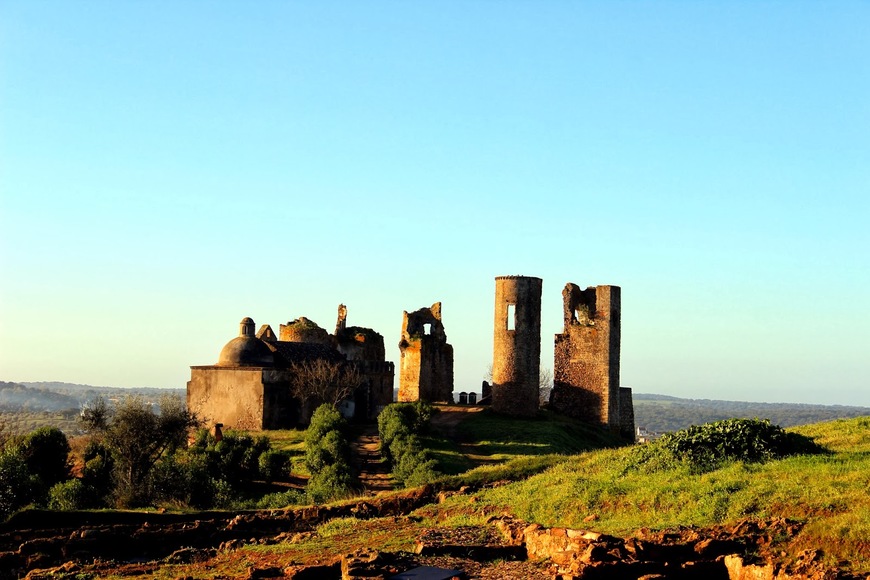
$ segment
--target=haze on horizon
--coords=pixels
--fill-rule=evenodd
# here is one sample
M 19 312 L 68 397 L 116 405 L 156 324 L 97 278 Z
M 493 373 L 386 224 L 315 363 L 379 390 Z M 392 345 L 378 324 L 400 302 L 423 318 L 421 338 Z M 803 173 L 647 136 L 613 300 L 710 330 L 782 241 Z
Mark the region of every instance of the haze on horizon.
M 303 315 L 332 331 L 339 302 L 348 305 L 348 324 L 371 327 L 385 336 L 388 359 L 397 361 L 401 313 L 442 301 L 447 338 L 456 349 L 456 391 L 477 389 L 491 360 L 494 276 L 518 273 L 543 278 L 542 366 L 552 367 L 553 335 L 561 330 L 561 290 L 566 282 L 622 286 L 622 384 L 639 392 L 708 399 L 870 405 L 870 267 L 870 59 L 870 3 L 810 3 L 414 2 L 38 3 L 6 0 L 0 14 L 0 381 L 62 381 L 97 385 L 184 387 L 191 365 L 213 364 L 245 315 L 274 327 Z

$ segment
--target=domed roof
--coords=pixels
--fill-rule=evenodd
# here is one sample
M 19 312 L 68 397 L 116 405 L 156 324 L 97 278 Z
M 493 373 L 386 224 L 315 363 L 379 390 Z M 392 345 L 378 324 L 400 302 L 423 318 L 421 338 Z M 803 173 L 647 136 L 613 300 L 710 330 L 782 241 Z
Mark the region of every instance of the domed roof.
M 275 362 L 273 353 L 266 343 L 253 335 L 254 321 L 247 317 L 240 322 L 240 335 L 227 343 L 222 349 L 217 366 L 254 366 L 259 367 L 266 366 L 273 367 Z
M 274 366 L 274 356 L 272 352 L 264 342 L 258 338 L 245 336 L 235 338 L 226 344 L 222 350 L 217 365 L 222 366 Z

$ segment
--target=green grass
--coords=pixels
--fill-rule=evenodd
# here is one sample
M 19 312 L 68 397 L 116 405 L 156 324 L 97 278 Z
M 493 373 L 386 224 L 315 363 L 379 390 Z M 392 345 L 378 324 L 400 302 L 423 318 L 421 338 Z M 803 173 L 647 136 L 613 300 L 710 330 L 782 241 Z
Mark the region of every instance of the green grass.
M 809 548 L 822 548 L 831 564 L 841 560 L 852 561 L 856 571 L 870 572 L 870 418 L 860 418 L 794 428 L 795 432 L 814 437 L 834 453 L 826 455 L 802 455 L 764 463 L 725 462 L 718 469 L 700 474 L 688 464 L 679 462 L 655 467 L 637 466 L 635 450 L 629 449 L 611 449 L 579 454 L 523 481 L 479 492 L 478 502 L 493 508 L 510 510 L 520 518 L 545 525 L 581 528 L 593 525 L 596 530 L 617 535 L 626 535 L 641 527 L 664 529 L 684 525 L 705 525 L 734 523 L 746 517 L 786 517 L 806 522 L 806 528 L 784 548 L 790 553 Z M 599 517 L 593 524 L 585 523 L 584 518 L 591 515 Z
M 286 452 L 290 457 L 290 470 L 293 474 L 304 475 L 310 475 L 304 462 L 305 447 L 304 442 L 305 434 L 305 430 L 292 429 L 290 430 L 278 430 L 256 431 L 247 432 L 253 437 L 264 436 L 269 438 L 273 449 Z
M 455 428 L 455 438 L 435 431 L 421 439 L 438 464 L 438 471 L 448 476 L 441 481 L 451 486 L 468 485 L 480 485 L 497 481 L 523 479 L 567 460 L 569 456 L 588 450 L 625 445 L 619 437 L 605 431 L 557 414 L 541 411 L 536 418 L 514 418 L 503 416 L 486 410 L 468 414 Z
M 584 451 L 606 447 L 614 447 L 624 444 L 619 438 L 605 431 L 554 413 L 541 410 L 536 418 L 512 418 L 499 415 L 488 410 L 477 413 L 469 414 L 468 418 L 460 423 L 457 428 L 459 439 L 466 444 L 466 449 L 472 449 L 474 454 L 486 458 L 490 461 L 502 461 L 521 456 L 530 456 L 556 454 L 573 454 Z

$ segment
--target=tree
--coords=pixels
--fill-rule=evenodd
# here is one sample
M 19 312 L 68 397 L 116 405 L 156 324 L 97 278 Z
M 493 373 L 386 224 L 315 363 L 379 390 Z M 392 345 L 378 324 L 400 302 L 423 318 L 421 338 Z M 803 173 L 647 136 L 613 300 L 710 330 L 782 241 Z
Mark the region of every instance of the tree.
M 88 429 L 101 435 L 105 446 L 111 451 L 115 464 L 116 492 L 119 505 L 140 505 L 150 498 L 148 476 L 157 461 L 164 455 L 186 444 L 188 430 L 200 425 L 199 419 L 185 408 L 179 397 L 166 396 L 159 399 L 160 414 L 156 413 L 150 404 L 140 397 L 136 396 L 124 399 L 109 418 L 107 412 L 94 412 L 86 416 L 82 413 L 82 421 Z M 93 409 L 100 409 L 105 403 L 93 405 Z
M 292 364 L 293 377 L 291 385 L 293 395 L 302 401 L 312 400 L 315 404 L 328 404 L 334 407 L 352 395 L 355 389 L 362 384 L 362 377 L 356 366 L 343 362 L 334 362 L 321 359 L 315 359 Z
M 54 427 L 45 426 L 37 429 L 27 435 L 21 445 L 21 454 L 27 466 L 29 473 L 35 476 L 42 488 L 41 492 L 46 492 L 53 486 L 69 478 L 70 474 L 70 465 L 68 459 L 70 448 L 66 435 L 60 430 Z

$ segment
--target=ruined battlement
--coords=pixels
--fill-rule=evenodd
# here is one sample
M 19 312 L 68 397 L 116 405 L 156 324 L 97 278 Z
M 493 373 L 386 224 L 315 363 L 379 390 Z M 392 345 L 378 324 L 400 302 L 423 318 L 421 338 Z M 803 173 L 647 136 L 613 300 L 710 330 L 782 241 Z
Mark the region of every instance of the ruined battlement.
M 317 323 L 303 316 L 285 324 L 279 325 L 279 336 L 281 341 L 288 342 L 312 343 L 325 345 L 330 344 L 331 340 L 327 331 L 319 326 Z
M 453 380 L 453 347 L 448 342 L 442 319 L 440 301 L 427 308 L 422 308 L 410 313 L 404 310 L 399 348 L 400 352 L 399 401 L 410 402 L 421 400 L 433 402 L 452 402 Z
M 619 286 L 602 285 L 581 289 L 576 284 L 567 283 L 563 291 L 563 310 L 564 328 L 562 333 L 555 335 L 554 356 L 554 387 L 551 395 L 550 408 L 563 414 L 618 431 L 633 431 L 633 409 L 626 408 L 631 404 L 630 390 L 620 391 L 621 305 L 621 290 Z M 630 421 L 632 425 L 628 427 L 622 424 Z

